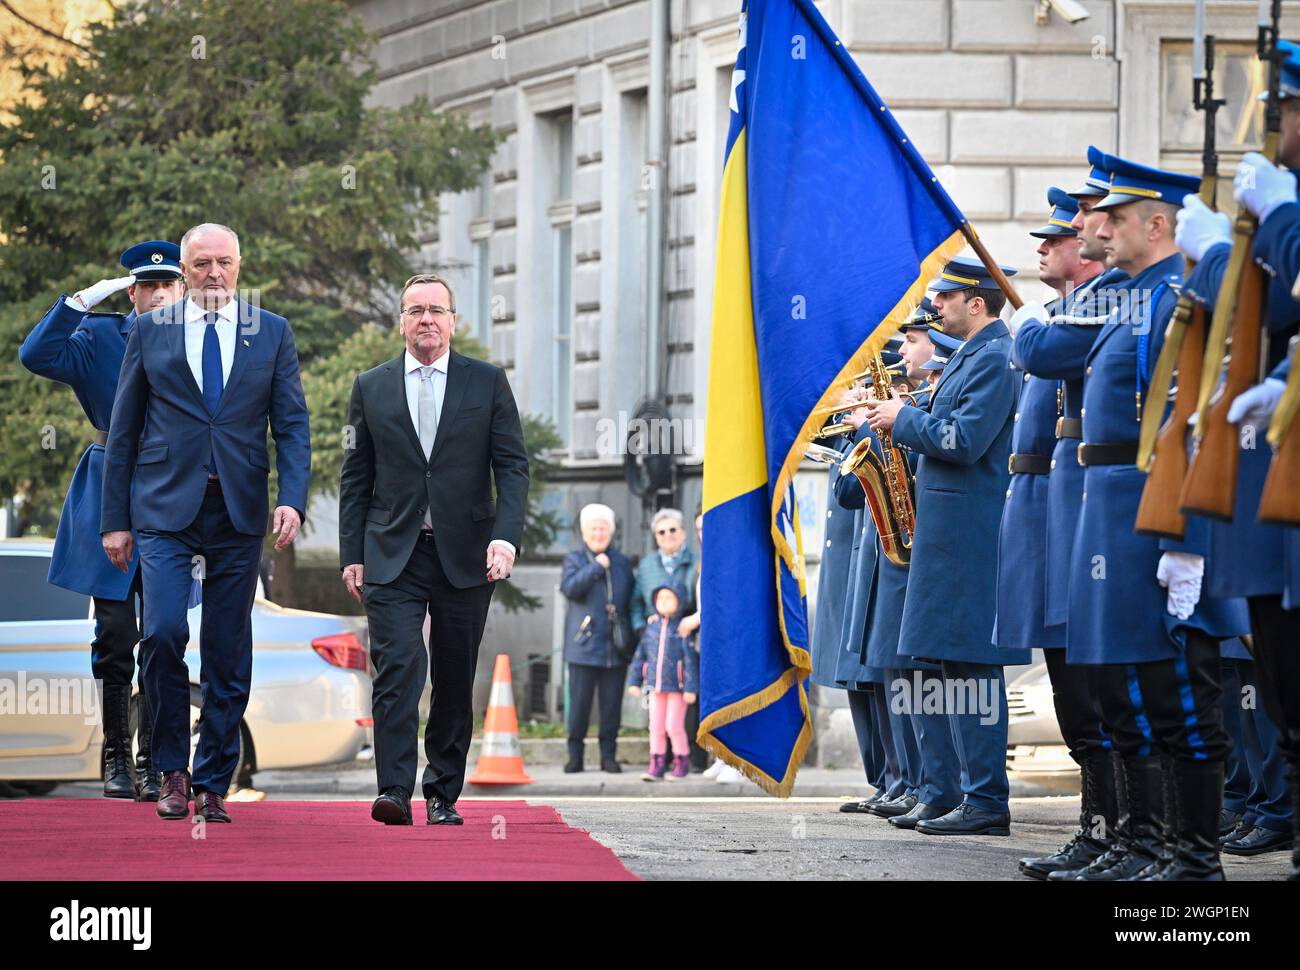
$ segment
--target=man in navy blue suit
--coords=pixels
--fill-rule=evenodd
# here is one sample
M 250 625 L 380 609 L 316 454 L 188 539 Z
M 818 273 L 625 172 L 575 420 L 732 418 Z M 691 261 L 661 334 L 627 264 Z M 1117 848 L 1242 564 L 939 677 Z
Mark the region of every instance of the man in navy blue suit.
M 50 583 L 94 598 L 95 633 L 91 645 L 92 674 L 102 685 L 104 796 L 156 802 L 161 783 L 151 763 L 151 715 L 145 702 L 138 718 L 138 755 L 132 772 L 129 720 L 132 686 L 136 670 L 135 647 L 140 638 L 136 602 L 141 590 L 137 561 L 129 561 L 125 571 L 113 567 L 100 545 L 99 530 L 104 448 L 124 350 L 137 316 L 178 301 L 184 293 L 177 244 L 154 239 L 131 246 L 119 258 L 128 275 L 100 281 L 68 297 L 62 295 L 19 347 L 20 362 L 32 373 L 69 385 L 97 433 L 78 463 L 61 512 L 48 578 Z M 125 287 L 134 308 L 129 314 L 96 311 L 92 308 Z
M 238 760 L 239 725 L 247 702 L 252 660 L 251 613 L 268 513 L 267 424 L 276 443 L 280 490 L 271 526 L 279 550 L 294 540 L 304 515 L 310 466 L 308 418 L 293 335 L 286 319 L 236 297 L 240 261 L 239 238 L 228 227 L 205 223 L 188 231 L 181 240 L 180 258 L 188 289 L 186 300 L 141 317 L 128 340 L 112 414 L 106 458 L 101 523 L 102 545 L 115 566 L 126 570 L 133 552 L 132 528 L 138 531 L 145 597 L 141 657 L 147 694 L 154 713 L 154 757 L 163 779 L 157 814 L 166 819 L 186 818 L 192 788 L 197 814 L 211 822 L 230 822 L 223 802 Z M 189 638 L 187 607 L 193 577 L 203 582 L 201 720 L 192 781 L 189 769 L 189 674 L 183 658 Z

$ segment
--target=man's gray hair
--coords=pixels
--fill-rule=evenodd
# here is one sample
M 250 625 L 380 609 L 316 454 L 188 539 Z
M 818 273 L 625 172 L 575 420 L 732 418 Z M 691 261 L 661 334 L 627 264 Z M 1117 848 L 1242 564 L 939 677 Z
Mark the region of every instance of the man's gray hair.
M 684 515 L 680 510 L 672 508 L 663 508 L 656 512 L 651 521 L 651 530 L 657 529 L 660 522 L 667 519 L 671 519 L 678 525 L 684 529 Z
M 234 242 L 237 258 L 240 254 L 240 248 L 239 239 L 234 230 L 222 224 L 212 223 L 204 223 L 195 226 L 186 231 L 180 241 L 180 258 L 185 261 L 187 254 L 188 246 L 192 237 L 210 231 L 221 231 L 229 235 Z

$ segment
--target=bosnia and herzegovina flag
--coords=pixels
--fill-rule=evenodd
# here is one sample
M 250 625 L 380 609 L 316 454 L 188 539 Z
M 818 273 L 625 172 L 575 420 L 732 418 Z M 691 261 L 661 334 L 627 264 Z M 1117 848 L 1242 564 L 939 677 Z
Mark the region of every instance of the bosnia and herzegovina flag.
M 712 330 L 704 476 L 705 551 L 702 555 L 701 744 L 773 794 L 787 797 L 813 734 L 803 681 L 811 670 L 802 543 L 792 478 L 821 422 L 810 415 L 817 406 L 831 402 L 898 328 L 932 276 L 964 246 L 962 215 L 810 0 L 749 0 L 742 9 L 721 200 Z

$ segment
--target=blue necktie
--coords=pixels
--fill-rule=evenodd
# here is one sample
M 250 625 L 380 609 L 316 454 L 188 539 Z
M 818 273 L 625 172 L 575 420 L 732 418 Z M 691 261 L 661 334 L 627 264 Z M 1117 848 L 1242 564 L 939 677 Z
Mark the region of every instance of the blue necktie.
M 223 389 L 223 374 L 220 345 L 215 325 L 219 318 L 216 313 L 205 314 L 205 327 L 202 357 L 203 399 L 211 415 L 216 413 Z
M 219 318 L 216 313 L 205 314 L 205 327 L 202 357 L 203 398 L 210 414 L 215 415 L 223 391 L 223 373 L 220 346 L 215 324 Z M 215 455 L 210 446 L 210 454 L 208 468 L 209 475 L 217 475 Z

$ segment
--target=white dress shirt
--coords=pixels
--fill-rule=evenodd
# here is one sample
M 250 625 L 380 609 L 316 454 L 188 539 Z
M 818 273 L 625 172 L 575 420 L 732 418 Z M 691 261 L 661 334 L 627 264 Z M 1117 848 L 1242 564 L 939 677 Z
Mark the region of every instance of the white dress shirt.
M 187 297 L 184 310 L 184 342 L 187 362 L 201 393 L 203 389 L 202 356 L 206 323 L 205 316 L 209 312 Z M 238 321 L 236 301 L 232 299 L 216 311 L 219 318 L 216 327 L 221 359 L 223 386 L 228 383 L 236 347 Z
M 404 383 L 407 407 L 412 425 L 418 438 L 419 432 L 419 389 L 422 378 L 421 369 L 425 366 L 407 350 L 404 355 Z M 439 428 L 441 424 L 445 393 L 450 349 L 432 362 L 433 371 L 431 379 Z M 506 540 L 494 539 L 489 545 L 498 544 L 508 549 L 512 556 L 516 555 L 515 547 Z M 423 523 L 427 527 L 431 527 L 431 513 L 427 512 Z

